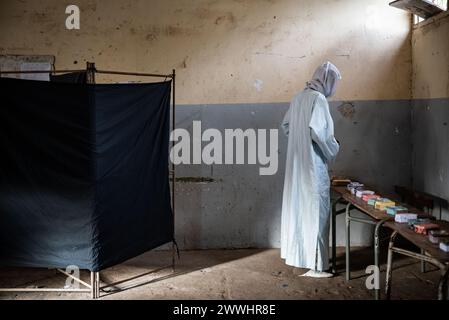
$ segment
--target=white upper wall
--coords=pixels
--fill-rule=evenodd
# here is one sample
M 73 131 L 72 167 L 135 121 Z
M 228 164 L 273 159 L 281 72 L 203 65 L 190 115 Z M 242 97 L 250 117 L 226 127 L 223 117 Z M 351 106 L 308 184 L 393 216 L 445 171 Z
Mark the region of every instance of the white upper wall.
M 173 67 L 178 71 L 177 94 L 179 103 L 252 103 L 289 101 L 296 92 L 302 89 L 317 65 L 328 59 L 341 69 L 343 80 L 335 98 L 340 100 L 409 99 L 411 94 L 410 85 L 411 71 L 410 16 L 405 12 L 388 6 L 389 0 L 220 0 L 216 1 L 208 0 L 112 0 L 104 1 L 76 0 L 81 10 L 81 30 L 75 31 L 65 30 L 65 6 L 69 2 L 54 0 L 1 0 L 0 5 L 0 54 L 55 54 L 57 68 L 85 68 L 85 61 L 95 61 L 98 68 L 147 72 L 170 72 Z M 103 78 L 104 82 L 130 80 L 123 78 Z
M 412 37 L 413 59 L 413 98 L 417 99 L 434 98 L 445 98 L 449 97 L 449 11 L 419 24 L 414 28 Z

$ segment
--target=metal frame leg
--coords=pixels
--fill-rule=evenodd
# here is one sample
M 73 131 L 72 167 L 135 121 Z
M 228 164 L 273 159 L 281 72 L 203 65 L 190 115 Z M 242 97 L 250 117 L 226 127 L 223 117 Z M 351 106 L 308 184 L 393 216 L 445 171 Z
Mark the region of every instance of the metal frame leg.
M 172 242 L 172 270 L 174 274 L 176 270 L 175 255 L 176 255 L 175 244 L 176 243 Z
M 91 295 L 91 299 L 95 299 L 95 277 L 94 275 L 95 273 L 91 271 L 90 273 L 91 281 L 90 279 L 91 285 L 90 283 Z
M 331 260 L 332 267 L 331 271 L 335 274 L 337 273 L 336 262 L 336 218 L 337 214 L 336 210 L 337 204 L 340 201 L 341 197 L 338 197 L 332 204 L 331 214 L 331 218 L 332 248 L 332 262 Z
M 335 274 L 337 274 L 337 265 L 336 258 L 337 260 L 336 246 L 337 248 L 336 234 L 337 230 L 336 229 L 336 219 L 338 215 L 346 211 L 343 209 L 337 210 L 337 204 L 340 203 L 343 198 L 343 197 L 339 196 L 332 202 L 331 211 L 331 222 L 332 244 L 332 249 L 331 247 L 332 258 L 329 259 L 332 266 L 331 272 Z
M 393 250 L 394 242 L 398 233 L 397 231 L 394 231 L 391 236 L 390 239 L 388 250 L 387 270 L 386 275 L 386 284 L 385 289 L 386 299 L 390 301 L 391 295 L 392 273 L 393 255 L 394 254 Z
M 53 270 L 57 273 L 61 273 L 77 282 L 82 285 L 86 287 L 82 289 L 78 288 L 41 288 L 0 288 L 0 292 L 64 292 L 71 293 L 92 292 L 92 280 L 90 284 L 73 275 L 61 269 L 57 268 Z
M 442 269 L 442 275 L 439 282 L 438 289 L 438 300 L 447 300 L 448 298 L 448 285 L 449 271 L 449 267 L 445 268 L 447 269 Z
M 96 299 L 100 298 L 100 273 L 91 271 L 91 297 L 92 299 Z
M 351 278 L 350 273 L 350 221 L 351 223 L 350 211 L 351 203 L 348 203 L 346 206 L 345 216 L 346 220 L 346 244 L 345 248 L 346 254 L 346 281 L 350 281 Z
M 377 222 L 375 227 L 374 238 L 374 262 L 376 267 L 379 272 L 379 277 L 380 275 L 380 230 L 383 225 L 387 220 L 382 220 L 378 222 Z M 380 298 L 380 288 L 377 288 L 373 291 L 375 291 L 375 300 L 379 300 Z
M 424 273 L 427 271 L 426 268 L 426 261 L 422 260 L 421 261 L 421 272 Z M 420 251 L 422 255 L 425 255 L 426 253 L 422 248 Z

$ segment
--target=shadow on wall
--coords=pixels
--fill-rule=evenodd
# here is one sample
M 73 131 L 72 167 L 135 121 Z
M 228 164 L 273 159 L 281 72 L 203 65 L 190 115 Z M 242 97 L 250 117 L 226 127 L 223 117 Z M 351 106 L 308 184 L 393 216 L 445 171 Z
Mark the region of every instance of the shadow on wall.
M 417 100 L 413 100 L 412 119 L 413 135 L 412 139 L 413 143 L 413 187 L 417 190 L 423 191 L 440 197 L 445 199 L 449 199 L 449 122 L 449 98 Z

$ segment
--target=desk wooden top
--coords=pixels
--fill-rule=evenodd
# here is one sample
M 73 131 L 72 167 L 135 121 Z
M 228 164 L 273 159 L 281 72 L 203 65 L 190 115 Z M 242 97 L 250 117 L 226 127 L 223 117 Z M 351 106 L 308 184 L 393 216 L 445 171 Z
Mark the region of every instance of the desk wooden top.
M 388 215 L 385 211 L 380 211 L 369 205 L 361 199 L 350 193 L 345 186 L 331 186 L 331 190 L 341 196 L 342 198 L 350 203 L 360 210 L 376 220 L 387 220 L 384 226 L 398 232 L 403 237 L 419 248 L 425 250 L 434 258 L 442 262 L 449 262 L 449 254 L 439 249 L 439 245 L 431 243 L 427 236 L 415 233 L 414 231 L 409 228 L 408 224 L 396 223 L 393 216 Z M 396 204 L 406 207 L 409 212 L 415 213 L 424 216 L 429 215 L 407 204 L 399 203 Z M 433 221 L 433 223 L 440 225 L 441 229 L 448 230 L 449 232 L 449 222 L 443 221 Z M 372 190 L 367 187 L 367 190 Z
M 384 224 L 384 226 L 396 231 L 403 237 L 412 243 L 419 248 L 424 250 L 428 252 L 431 256 L 438 260 L 442 262 L 449 262 L 449 254 L 439 249 L 439 244 L 434 244 L 429 240 L 427 236 L 415 233 L 414 231 L 409 228 L 408 224 L 403 224 L 390 221 Z M 449 222 L 445 221 L 435 221 L 431 223 L 434 223 L 440 225 L 440 228 L 449 231 Z
M 350 192 L 345 186 L 331 186 L 331 190 L 342 196 L 341 197 L 345 200 L 349 202 L 357 208 L 371 217 L 376 220 L 394 221 L 394 217 L 386 213 L 386 211 L 382 211 L 374 208 L 374 206 L 370 206 L 366 202 L 352 194 Z M 407 208 L 408 212 L 415 213 L 421 215 L 428 215 L 423 212 L 406 204 L 398 202 L 392 199 L 392 200 L 396 202 L 396 205 L 400 205 Z M 371 190 L 376 191 L 367 187 L 366 186 L 366 190 Z
M 331 190 L 339 194 L 342 198 L 350 203 L 360 210 L 368 215 L 372 218 L 376 220 L 394 220 L 393 216 L 389 215 L 384 211 L 378 210 L 371 206 L 361 199 L 350 193 L 345 186 L 331 186 Z

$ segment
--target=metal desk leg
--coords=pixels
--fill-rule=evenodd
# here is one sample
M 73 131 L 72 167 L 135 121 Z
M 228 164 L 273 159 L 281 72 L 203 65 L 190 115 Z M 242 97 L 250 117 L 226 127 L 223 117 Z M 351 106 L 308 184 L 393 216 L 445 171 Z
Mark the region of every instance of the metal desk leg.
M 100 272 L 96 272 L 96 289 L 95 287 L 96 295 L 96 299 L 100 298 Z
M 100 273 L 91 271 L 91 298 L 94 299 L 98 299 L 100 296 Z
M 341 197 L 340 197 L 333 201 L 332 206 L 331 213 L 332 241 L 332 273 L 336 274 L 337 273 L 336 262 L 336 218 L 337 214 L 336 211 L 337 203 L 340 201 Z
M 449 267 L 444 270 L 442 270 L 442 275 L 439 282 L 438 291 L 438 300 L 447 300 L 448 298 L 448 283 L 449 271 Z
M 422 260 L 421 261 L 421 272 L 424 273 L 426 272 L 426 261 Z M 426 254 L 424 250 L 422 248 L 421 250 L 421 254 L 424 255 Z
M 90 280 L 91 299 L 95 299 L 95 278 L 94 274 L 96 274 L 92 271 L 91 270 L 90 275 L 91 279 Z
M 379 277 L 380 275 L 380 230 L 382 226 L 387 220 L 382 220 L 378 222 L 377 223 L 375 227 L 374 238 L 374 260 L 377 270 L 379 270 Z M 375 300 L 379 300 L 380 298 L 380 289 L 381 288 L 373 290 L 375 291 Z
M 345 214 L 346 220 L 346 281 L 350 281 L 351 278 L 350 273 L 350 223 L 351 219 L 350 214 L 350 209 L 351 205 L 349 202 L 346 206 L 346 216 Z
M 394 254 L 392 249 L 394 245 L 394 242 L 398 233 L 396 232 L 398 231 L 394 231 L 391 236 L 390 239 L 388 251 L 387 269 L 386 276 L 386 285 L 385 289 L 386 299 L 390 301 L 391 295 L 392 270 L 393 258 L 393 254 Z

